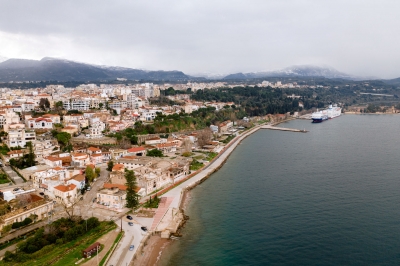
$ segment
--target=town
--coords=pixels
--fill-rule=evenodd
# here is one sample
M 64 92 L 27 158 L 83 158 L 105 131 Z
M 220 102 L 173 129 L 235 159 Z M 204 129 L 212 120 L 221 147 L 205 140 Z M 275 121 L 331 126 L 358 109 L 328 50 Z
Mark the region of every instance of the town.
M 1 96 L 0 117 L 1 136 L 0 153 L 1 160 L 0 189 L 1 202 L 0 245 L 4 247 L 0 252 L 4 262 L 23 262 L 32 260 L 46 245 L 21 249 L 22 237 L 37 237 L 37 230 L 55 224 L 65 223 L 66 219 L 79 223 L 86 220 L 85 228 L 100 226 L 106 235 L 114 234 L 113 228 L 119 226 L 138 243 L 126 257 L 126 262 L 130 262 L 146 234 L 158 233 L 167 238 L 176 233 L 184 217 L 184 213 L 175 213 L 181 218 L 169 220 L 161 217 L 171 210 L 166 202 L 169 198 L 162 196 L 166 191 L 188 179 L 205 167 L 238 135 L 257 125 L 270 121 L 286 119 L 288 115 L 271 115 L 260 117 L 240 117 L 234 102 L 216 102 L 192 101 L 186 87 L 177 86 L 176 94 L 164 96 L 168 102 L 163 104 L 161 95 L 174 90 L 169 83 L 161 87 L 148 82 L 138 85 L 84 84 L 74 88 L 66 88 L 60 85 L 51 85 L 38 89 L 0 89 Z M 91 240 L 84 241 L 75 251 L 80 254 L 84 248 L 86 252 L 72 259 L 75 263 L 79 256 L 80 262 L 85 263 L 93 250 L 99 251 L 100 246 L 96 244 L 100 233 Z M 111 245 L 115 238 L 121 239 L 122 235 L 116 233 L 111 242 L 101 243 L 100 257 L 104 262 L 115 259 L 108 251 L 116 247 Z M 122 248 L 115 250 L 114 254 L 124 251 L 130 244 L 128 240 Z M 132 230 L 134 223 L 141 226 L 139 231 Z M 204 89 L 204 85 L 198 84 L 195 90 Z M 76 225 L 69 225 L 69 230 L 75 230 Z M 225 86 L 213 83 L 206 86 Z M 113 225 L 102 224 L 110 220 Z M 159 98 L 159 104 L 152 102 Z M 59 261 L 64 260 L 60 254 Z
M 169 84 L 140 83 L 134 84 L 82 84 L 74 88 L 69 88 L 62 85 L 47 85 L 42 88 L 0 89 L 0 148 L 1 166 L 0 181 L 1 211 L 0 215 L 1 247 L 0 254 L 4 262 L 27 262 L 38 259 L 37 255 L 49 245 L 57 247 L 51 255 L 41 258 L 41 263 L 55 260 L 59 262 L 95 265 L 91 257 L 94 251 L 104 265 L 112 264 L 123 265 L 138 257 L 150 235 L 156 234 L 163 238 L 179 237 L 179 229 L 186 217 L 180 206 L 183 191 L 205 178 L 221 164 L 227 155 L 220 156 L 224 151 L 233 150 L 239 139 L 265 124 L 269 125 L 292 118 L 307 117 L 311 110 L 323 106 L 316 99 L 315 90 L 320 90 L 319 98 L 328 87 L 320 85 L 300 85 L 296 82 L 263 81 L 255 84 L 231 84 L 224 82 Z M 263 110 L 263 105 L 254 106 L 254 101 L 246 102 L 246 98 L 256 93 L 276 99 L 285 95 L 281 105 L 268 104 L 268 109 Z M 50 230 L 54 224 L 66 226 L 66 230 L 57 233 L 62 240 L 55 242 L 52 233 L 46 233 L 47 244 L 29 246 L 29 241 Z M 98 231 L 90 238 L 86 237 L 72 249 L 74 257 L 64 257 L 61 251 L 66 243 L 88 233 L 88 227 Z M 368 112 L 372 105 L 365 106 L 349 105 L 344 102 L 348 112 Z M 397 113 L 398 106 L 384 107 L 375 106 L 375 112 Z M 84 223 L 86 230 L 79 232 L 78 227 Z M 358 93 L 359 97 L 372 97 L 363 93 Z M 219 160 L 216 166 L 207 167 L 212 163 Z M 119 227 L 121 232 L 112 230 Z M 235 92 L 238 98 L 231 97 Z M 269 126 L 263 128 L 276 129 Z

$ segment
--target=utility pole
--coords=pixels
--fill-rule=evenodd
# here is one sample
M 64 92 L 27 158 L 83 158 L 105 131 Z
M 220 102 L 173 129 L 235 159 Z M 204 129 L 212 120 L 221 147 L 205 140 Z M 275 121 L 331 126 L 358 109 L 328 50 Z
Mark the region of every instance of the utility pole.
M 121 219 L 121 227 L 120 232 L 122 232 L 122 216 Z

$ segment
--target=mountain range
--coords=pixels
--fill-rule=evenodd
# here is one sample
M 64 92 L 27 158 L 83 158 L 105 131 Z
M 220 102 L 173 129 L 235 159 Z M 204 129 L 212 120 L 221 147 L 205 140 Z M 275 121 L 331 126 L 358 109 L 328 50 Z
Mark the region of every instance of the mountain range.
M 115 80 L 118 78 L 125 78 L 131 80 L 168 81 L 185 81 L 191 78 L 180 71 L 148 71 L 128 68 L 118 67 L 99 66 L 67 60 L 46 57 L 40 60 L 14 59 L 9 59 L 0 63 L 0 82 L 23 81 L 100 81 Z
M 345 79 L 354 80 L 377 79 L 372 77 L 363 78 L 350 75 L 338 71 L 330 67 L 324 67 L 305 65 L 294 66 L 275 71 L 254 72 L 248 73 L 238 73 L 225 75 L 208 73 L 200 73 L 194 76 L 187 75 L 181 71 L 151 71 L 121 67 L 102 66 L 61 59 L 46 57 L 40 60 L 16 59 L 9 59 L 0 56 L 0 82 L 42 81 L 57 81 L 61 82 L 70 81 L 110 81 L 119 78 L 124 78 L 128 80 L 155 81 L 171 81 L 175 82 L 198 81 L 203 81 L 207 79 L 218 80 L 246 80 L 273 77 L 323 77 L 331 79 Z
M 349 79 L 353 80 L 360 79 L 359 77 L 352 76 L 338 71 L 330 67 L 322 67 L 306 65 L 300 65 L 298 66 L 294 66 L 286 68 L 281 70 L 273 71 L 262 72 L 242 73 L 237 73 L 228 75 L 223 78 L 227 80 L 244 79 L 264 78 L 271 77 L 323 77 L 333 79 Z

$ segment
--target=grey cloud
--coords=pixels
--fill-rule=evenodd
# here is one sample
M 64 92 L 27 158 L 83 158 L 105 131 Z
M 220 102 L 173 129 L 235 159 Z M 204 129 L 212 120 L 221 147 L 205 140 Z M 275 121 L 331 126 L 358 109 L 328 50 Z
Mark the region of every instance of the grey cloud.
M 176 1 L 49 1 L 0 1 L 0 32 L 16 35 L 15 45 L 19 47 L 18 40 L 23 41 L 25 37 L 32 41 L 34 47 L 28 50 L 25 46 L 17 49 L 23 55 L 29 54 L 34 57 L 62 55 L 69 59 L 87 62 L 150 69 L 175 69 L 187 72 L 224 72 L 273 70 L 296 64 L 307 64 L 330 65 L 341 71 L 357 75 L 371 75 L 385 77 L 400 77 L 400 53 L 397 49 L 400 37 L 397 33 L 400 23 L 397 13 L 400 7 L 397 1 L 378 1 L 366 0 L 342 1 L 293 0 L 279 1 L 275 0 L 231 1 Z M 10 47 L 10 39 L 2 39 L 0 43 L 1 55 L 9 57 L 6 47 Z M 59 40 L 46 41 L 54 37 Z

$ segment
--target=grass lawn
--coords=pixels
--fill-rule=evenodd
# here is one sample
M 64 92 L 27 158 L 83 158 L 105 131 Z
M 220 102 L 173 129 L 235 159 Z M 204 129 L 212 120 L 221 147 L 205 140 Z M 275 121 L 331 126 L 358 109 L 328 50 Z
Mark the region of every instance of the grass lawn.
M 159 204 L 160 200 L 160 198 L 156 197 L 158 198 L 153 198 L 152 196 L 151 203 L 149 200 L 145 202 L 143 206 L 147 208 L 157 208 Z
M 4 173 L 0 172 L 0 184 L 4 184 L 9 183 L 12 181 L 8 180 L 7 175 Z
M 31 255 L 37 255 L 37 259 L 33 259 L 23 263 L 24 264 L 15 264 L 18 265 L 30 266 L 33 265 L 44 265 L 42 266 L 53 265 L 61 266 L 68 265 L 74 265 L 76 261 L 82 258 L 82 250 L 93 244 L 98 239 L 103 235 L 116 228 L 118 226 L 114 223 L 106 222 L 101 222 L 100 226 L 91 230 L 91 231 L 84 235 L 78 238 L 73 241 L 59 245 L 55 244 L 50 245 L 37 252 Z
M 218 153 L 213 152 L 209 152 L 211 153 L 208 153 L 206 159 L 204 160 L 210 161 L 218 155 Z
M 198 160 L 193 160 L 190 165 L 190 170 L 195 171 L 203 167 L 204 165 L 204 164 L 197 161 Z
M 199 155 L 192 157 L 197 160 L 205 159 L 204 158 L 204 156 L 202 155 Z

